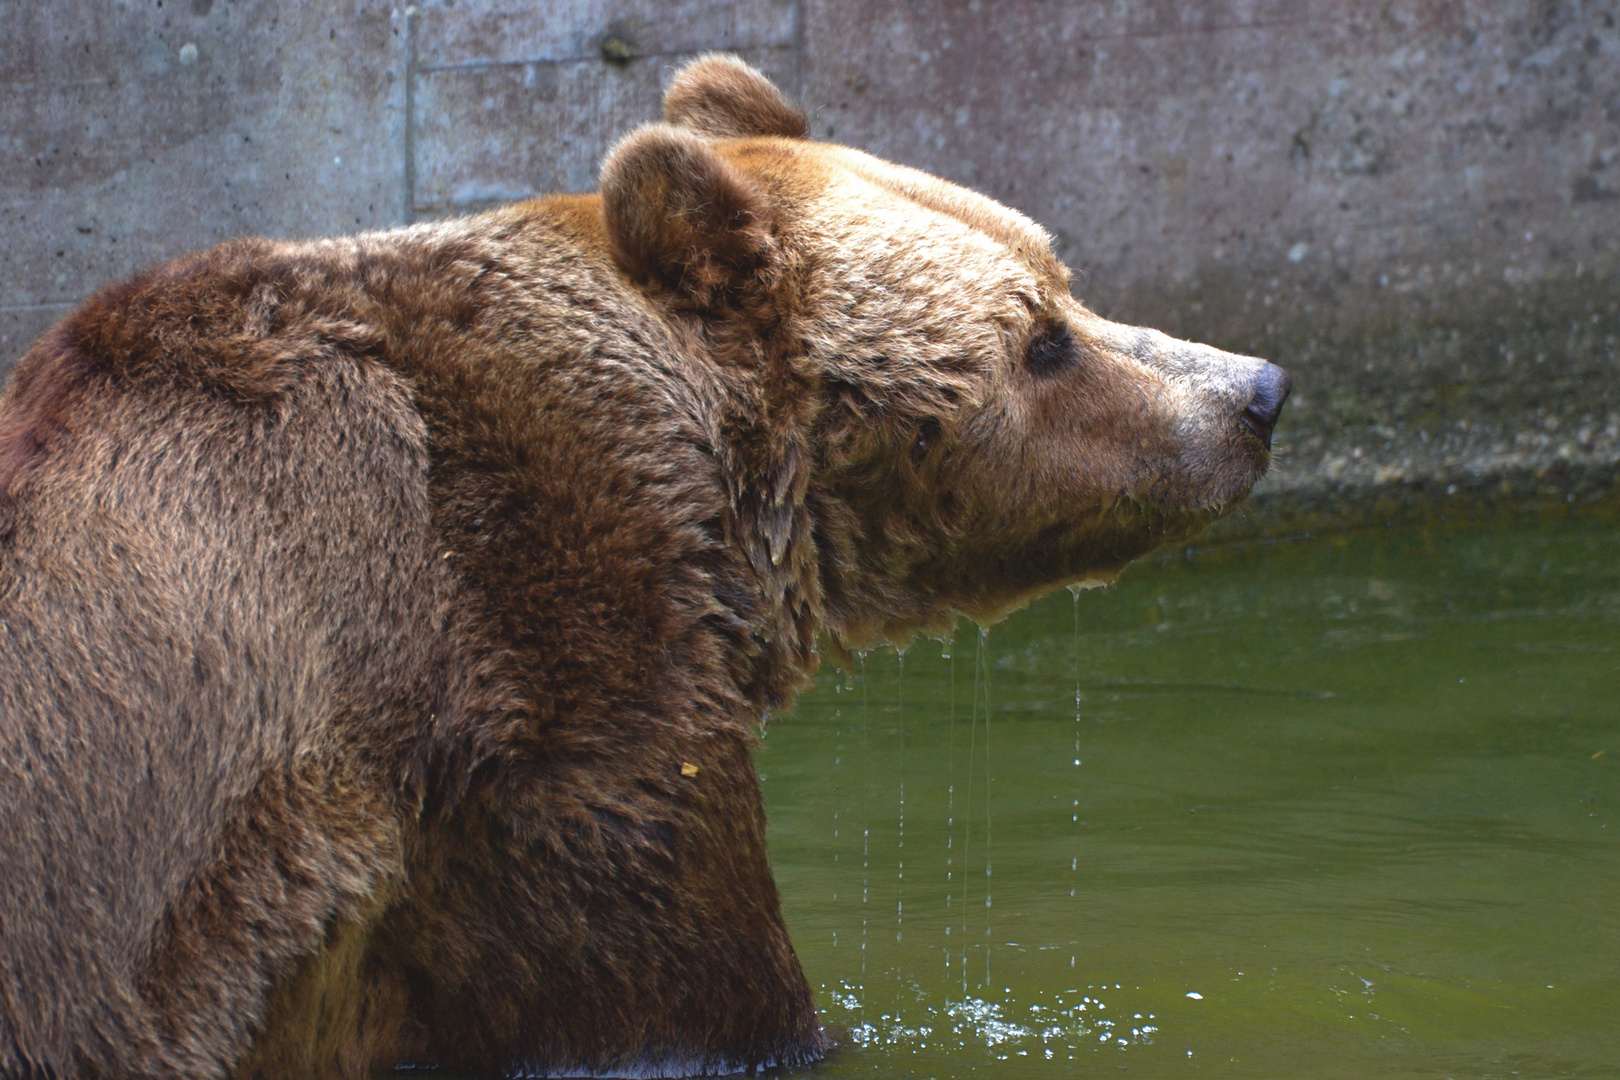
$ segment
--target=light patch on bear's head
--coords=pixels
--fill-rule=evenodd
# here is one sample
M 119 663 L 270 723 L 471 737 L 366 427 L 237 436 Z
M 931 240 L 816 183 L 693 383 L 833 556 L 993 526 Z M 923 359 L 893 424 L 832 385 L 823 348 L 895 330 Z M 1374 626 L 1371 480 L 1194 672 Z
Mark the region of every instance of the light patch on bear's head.
M 760 416 L 792 416 L 804 427 L 780 433 L 809 472 L 797 482 L 828 623 L 848 645 L 939 630 L 960 614 L 987 622 L 1061 584 L 1108 578 L 1149 549 L 1190 536 L 1245 495 L 1268 467 L 1270 426 L 1287 391 L 1287 377 L 1268 364 L 1101 319 L 1070 294 L 1070 276 L 1042 229 L 1021 213 L 951 183 L 852 149 L 803 139 L 775 88 L 739 61 L 707 58 L 677 76 L 665 105 L 670 127 L 631 135 L 604 168 L 604 199 L 621 235 L 645 234 L 619 261 L 698 305 L 715 341 L 743 341 L 735 327 L 751 319 L 768 383 Z
M 906 200 L 914 207 L 920 207 L 954 219 L 993 241 L 1024 263 L 1045 284 L 1066 294 L 1069 288 L 1070 272 L 1051 250 L 1051 235 L 1028 217 L 989 198 L 916 169 L 887 162 L 860 151 L 836 145 L 825 145 L 817 151 L 822 160 Z

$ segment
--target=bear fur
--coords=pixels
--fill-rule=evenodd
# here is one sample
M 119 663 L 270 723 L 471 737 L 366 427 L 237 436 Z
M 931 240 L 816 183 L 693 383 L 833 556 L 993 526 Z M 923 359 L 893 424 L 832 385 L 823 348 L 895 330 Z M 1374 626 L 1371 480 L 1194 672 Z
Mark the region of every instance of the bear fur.
M 661 122 L 627 134 L 603 164 L 601 194 L 540 199 L 477 217 L 319 242 L 234 241 L 104 289 L 33 346 L 0 401 L 0 1077 L 360 1077 L 405 1062 L 486 1074 L 704 1075 L 811 1061 L 827 1042 L 780 916 L 752 753 L 766 713 L 788 708 L 819 656 L 1003 613 L 1060 584 L 1108 577 L 1146 550 L 1192 535 L 1261 477 L 1287 381 L 1276 367 L 1101 320 L 1077 302 L 1045 235 L 1020 214 L 935 178 L 808 138 L 802 116 L 741 61 L 707 56 L 674 77 Z

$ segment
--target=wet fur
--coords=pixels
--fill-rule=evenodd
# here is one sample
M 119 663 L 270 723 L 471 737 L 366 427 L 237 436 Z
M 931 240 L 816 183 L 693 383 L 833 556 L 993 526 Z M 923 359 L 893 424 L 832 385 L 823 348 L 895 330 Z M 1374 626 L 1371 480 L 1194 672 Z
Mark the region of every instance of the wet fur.
M 1249 446 L 1210 458 L 1238 480 L 1142 508 L 1141 464 L 1164 439 L 1165 392 L 1130 365 L 1034 394 L 1002 360 L 1055 317 L 1099 349 L 1040 233 L 1012 212 L 926 177 L 804 140 L 802 118 L 743 64 L 715 57 L 676 77 L 662 123 L 631 134 L 605 163 L 603 195 L 548 199 L 463 221 L 319 243 L 234 242 L 105 289 L 33 347 L 0 402 L 0 807 L 0 1076 L 359 1076 L 404 1061 L 482 1072 L 703 1073 L 809 1061 L 826 1043 L 780 915 L 752 754 L 762 716 L 787 706 L 815 668 L 818 634 L 832 648 L 1009 607 L 1194 530 L 1265 467 Z M 1051 439 L 1091 415 L 1088 447 L 1136 446 L 1118 462 L 1098 448 L 1065 450 L 1095 474 L 1079 496 L 1017 434 L 1055 409 Z M 912 232 L 882 236 L 826 194 L 839 183 L 878 185 L 896 207 L 916 206 Z

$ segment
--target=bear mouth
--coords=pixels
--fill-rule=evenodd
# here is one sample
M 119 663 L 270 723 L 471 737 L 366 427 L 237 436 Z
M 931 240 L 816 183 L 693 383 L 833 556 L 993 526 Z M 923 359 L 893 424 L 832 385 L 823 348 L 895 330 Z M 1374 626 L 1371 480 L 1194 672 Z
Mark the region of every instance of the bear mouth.
M 1262 416 L 1258 414 L 1254 408 L 1250 407 L 1244 410 L 1239 417 L 1239 421 L 1249 433 L 1269 451 L 1272 444 L 1273 427 L 1267 424 Z
M 1119 492 L 1107 510 L 1117 520 L 1149 518 L 1148 532 L 1165 536 L 1189 529 L 1198 530 L 1241 504 L 1269 470 L 1271 457 L 1258 432 L 1248 431 L 1227 443 L 1217 455 L 1195 455 L 1158 475 L 1144 490 Z

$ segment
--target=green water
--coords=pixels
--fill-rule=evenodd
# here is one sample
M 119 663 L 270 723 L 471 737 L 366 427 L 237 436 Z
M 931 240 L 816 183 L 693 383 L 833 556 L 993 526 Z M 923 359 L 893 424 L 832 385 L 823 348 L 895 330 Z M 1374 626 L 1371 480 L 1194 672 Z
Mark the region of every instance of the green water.
M 1108 592 L 1057 594 L 987 633 L 965 624 L 948 650 L 935 641 L 870 656 L 848 677 L 829 669 L 792 715 L 774 721 L 763 756 L 773 859 L 797 950 L 844 1047 L 811 1076 L 920 1076 L 1547 1077 L 1620 1076 L 1620 531 L 1596 524 L 1461 532 L 1378 532 L 1197 554 L 1138 565 Z

